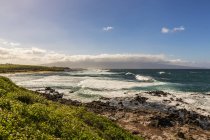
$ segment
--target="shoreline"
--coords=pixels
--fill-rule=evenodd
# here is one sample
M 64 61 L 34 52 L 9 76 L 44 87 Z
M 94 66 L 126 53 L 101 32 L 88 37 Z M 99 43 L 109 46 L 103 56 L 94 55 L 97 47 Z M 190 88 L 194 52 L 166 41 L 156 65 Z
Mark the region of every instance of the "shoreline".
M 167 106 L 167 104 L 157 102 L 153 103 L 149 102 L 147 97 L 143 97 L 140 93 L 133 97 L 124 97 L 106 98 L 102 97 L 100 100 L 87 103 L 83 103 L 76 100 L 66 99 L 62 99 L 63 95 L 48 87 L 48 89 L 46 88 L 47 93 L 35 92 L 40 94 L 50 100 L 62 103 L 63 104 L 77 106 L 84 106 L 87 110 L 106 117 L 115 122 L 119 125 L 132 133 L 132 134 L 142 136 L 146 139 L 155 139 L 153 140 L 162 139 L 199 139 L 203 140 L 210 139 L 210 115 L 203 115 L 197 112 L 190 110 L 186 108 L 177 108 L 177 106 Z M 160 98 L 169 96 L 172 94 L 161 91 L 152 91 L 145 93 L 150 95 L 159 97 Z M 181 105 L 185 103 L 181 98 L 176 101 Z M 169 102 L 169 100 L 165 100 L 165 102 Z M 172 98 L 171 98 L 171 100 L 177 100 Z M 205 110 L 200 109 L 204 112 Z
M 48 89 L 44 89 L 44 92 L 35 92 L 50 100 L 61 103 L 67 105 L 78 106 L 82 106 L 87 110 L 103 116 L 116 123 L 123 128 L 129 131 L 133 134 L 144 138 L 150 140 L 150 139 L 154 140 L 183 139 L 199 139 L 203 140 L 210 139 L 210 110 L 199 106 L 191 107 L 193 103 L 192 100 L 188 99 L 188 95 L 186 97 L 180 96 L 176 96 L 172 93 L 169 93 L 161 91 L 153 91 L 134 94 L 133 96 L 119 97 L 115 97 L 111 98 L 101 97 L 99 100 L 86 103 L 81 102 L 76 100 L 68 99 L 64 99 L 62 94 L 49 87 Z M 205 100 L 207 96 L 210 100 L 210 95 L 189 94 L 192 97 L 196 99 L 204 98 Z M 31 71 L 31 73 L 48 72 L 57 72 L 55 71 Z M 0 73 L 3 74 L 14 74 L 12 73 Z M 15 72 L 20 74 L 23 72 Z M 123 94 L 129 94 L 128 92 Z

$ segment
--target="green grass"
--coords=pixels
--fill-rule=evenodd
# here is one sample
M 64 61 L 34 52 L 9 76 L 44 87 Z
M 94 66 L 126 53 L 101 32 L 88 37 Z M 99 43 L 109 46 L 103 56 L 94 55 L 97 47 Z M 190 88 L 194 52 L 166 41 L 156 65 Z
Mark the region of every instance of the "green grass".
M 0 139 L 41 139 L 66 139 L 85 140 L 89 139 L 95 140 L 99 139 L 112 140 L 136 140 L 141 138 L 132 135 L 118 126 L 114 123 L 103 117 L 97 115 L 93 113 L 89 112 L 83 107 L 68 106 L 55 102 L 50 101 L 39 95 L 33 92 L 17 86 L 13 83 L 7 78 L 0 76 Z
M 0 73 L 16 72 L 20 72 L 35 71 L 64 71 L 65 68 L 63 67 L 50 67 L 40 66 L 24 65 L 8 64 L 0 64 Z

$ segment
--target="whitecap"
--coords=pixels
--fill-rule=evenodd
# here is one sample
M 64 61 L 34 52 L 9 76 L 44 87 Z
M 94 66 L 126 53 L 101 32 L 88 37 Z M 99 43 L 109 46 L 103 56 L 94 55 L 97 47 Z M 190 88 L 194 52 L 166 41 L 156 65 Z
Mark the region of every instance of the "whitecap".
M 151 77 L 149 76 L 136 75 L 135 78 L 139 81 L 150 81 L 150 82 L 155 80 Z
M 130 89 L 136 87 L 144 87 L 160 85 L 166 84 L 163 82 L 157 82 L 159 81 L 153 82 L 145 82 L 139 83 L 141 82 L 124 81 L 115 80 L 107 79 L 100 79 L 94 78 L 90 78 L 85 80 L 84 80 L 79 83 L 78 86 L 80 86 L 84 88 L 86 88 L 84 87 L 89 88 L 100 89 L 113 90 Z
M 88 69 L 86 70 L 77 71 L 71 72 L 67 72 L 71 75 L 83 76 L 86 75 L 107 75 L 118 74 L 114 72 L 110 72 L 109 70 L 99 69 Z
M 130 72 L 128 72 L 124 75 L 136 75 Z
M 157 73 L 161 74 L 159 75 L 164 74 L 166 73 L 163 71 L 161 71 Z

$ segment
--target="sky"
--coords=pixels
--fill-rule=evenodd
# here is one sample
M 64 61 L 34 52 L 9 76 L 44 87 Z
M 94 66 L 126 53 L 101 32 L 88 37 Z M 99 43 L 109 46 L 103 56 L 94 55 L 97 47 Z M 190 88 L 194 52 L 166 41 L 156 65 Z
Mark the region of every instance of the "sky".
M 205 67 L 210 68 L 210 12 L 209 8 L 210 4 L 210 0 L 17 0 L 0 0 L 0 63 L 40 64 L 60 62 L 72 62 L 83 63 L 87 61 L 97 61 L 97 63 L 113 62 L 118 63 L 124 62 L 129 63 L 135 61 L 169 64 L 172 65 L 179 65 Z

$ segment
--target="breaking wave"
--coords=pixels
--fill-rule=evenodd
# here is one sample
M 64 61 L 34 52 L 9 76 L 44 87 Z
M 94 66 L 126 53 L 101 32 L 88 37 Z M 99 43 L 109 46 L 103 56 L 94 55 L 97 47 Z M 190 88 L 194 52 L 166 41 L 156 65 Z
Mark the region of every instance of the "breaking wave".
M 130 89 L 136 87 L 143 87 L 154 86 L 166 84 L 163 82 L 144 82 L 140 83 L 140 82 L 123 81 L 107 79 L 97 79 L 93 78 L 95 79 L 87 79 L 82 81 L 77 85 L 80 86 L 83 88 L 89 88 L 98 89 L 109 90 L 113 90 Z
M 161 74 L 159 75 L 164 74 L 166 73 L 163 71 L 161 71 L 157 73 Z
M 135 77 L 138 81 L 147 82 L 153 82 L 154 80 L 152 77 L 148 76 L 136 75 Z
M 128 72 L 124 75 L 136 75 L 130 72 Z

